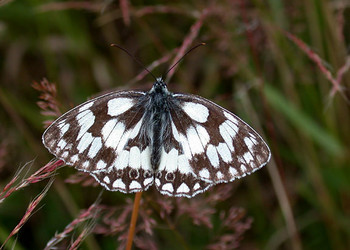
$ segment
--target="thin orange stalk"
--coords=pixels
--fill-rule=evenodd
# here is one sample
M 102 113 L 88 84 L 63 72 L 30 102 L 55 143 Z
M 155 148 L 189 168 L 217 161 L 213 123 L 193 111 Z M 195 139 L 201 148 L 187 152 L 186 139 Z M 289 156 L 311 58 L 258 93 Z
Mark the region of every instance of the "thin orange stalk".
M 131 250 L 134 236 L 135 230 L 138 214 L 139 206 L 142 193 L 143 192 L 137 192 L 135 196 L 132 215 L 129 230 L 128 237 L 127 241 L 126 250 Z

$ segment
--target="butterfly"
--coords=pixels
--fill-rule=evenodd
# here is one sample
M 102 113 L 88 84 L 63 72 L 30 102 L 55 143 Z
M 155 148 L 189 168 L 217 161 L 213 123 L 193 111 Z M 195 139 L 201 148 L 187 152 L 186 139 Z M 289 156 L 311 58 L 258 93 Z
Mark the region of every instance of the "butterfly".
M 159 192 L 165 195 L 190 198 L 206 190 L 215 184 L 229 182 L 252 173 L 267 164 L 271 156 L 270 149 L 258 133 L 238 117 L 229 111 L 205 98 L 189 94 L 176 94 L 169 92 L 163 78 L 157 78 L 132 55 L 125 49 L 116 44 L 110 44 L 125 52 L 154 77 L 155 81 L 152 88 L 148 92 L 134 91 L 124 91 L 112 92 L 88 101 L 68 111 L 52 123 L 43 134 L 42 139 L 43 143 L 48 150 L 58 158 L 82 171 L 87 172 L 108 190 L 128 193 L 146 191 L 150 186 L 155 185 Z M 186 55 L 198 47 L 206 44 L 202 43 L 195 46 L 183 55 L 165 74 L 175 67 Z
M 109 93 L 88 101 L 72 109 L 57 119 L 47 128 L 42 137 L 43 143 L 48 150 L 58 158 L 80 170 L 89 173 L 103 186 L 108 190 L 127 193 L 144 191 L 154 184 L 159 192 L 165 195 L 191 197 L 203 192 L 215 184 L 232 181 L 252 173 L 267 164 L 271 156 L 270 149 L 258 133 L 234 114 L 209 100 L 196 95 L 186 94 L 176 94 L 169 92 L 163 78 L 157 78 L 152 88 L 148 92 L 134 91 L 119 91 Z

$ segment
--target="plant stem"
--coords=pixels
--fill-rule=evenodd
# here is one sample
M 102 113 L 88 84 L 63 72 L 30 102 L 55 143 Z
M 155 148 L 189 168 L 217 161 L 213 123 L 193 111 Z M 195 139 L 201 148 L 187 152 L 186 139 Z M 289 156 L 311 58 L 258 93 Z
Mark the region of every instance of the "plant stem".
M 137 192 L 135 196 L 132 215 L 129 230 L 128 237 L 127 241 L 126 250 L 131 250 L 134 236 L 136 223 L 137 221 L 139 206 L 142 193 L 143 192 Z

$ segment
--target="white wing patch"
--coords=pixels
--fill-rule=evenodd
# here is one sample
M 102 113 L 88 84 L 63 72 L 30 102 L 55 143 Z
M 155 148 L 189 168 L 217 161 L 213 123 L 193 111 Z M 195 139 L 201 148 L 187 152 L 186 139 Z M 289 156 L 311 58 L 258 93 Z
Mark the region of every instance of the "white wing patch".
M 90 101 L 92 102 L 89 102 L 83 105 L 79 108 L 79 113 L 81 113 L 86 110 L 93 106 L 94 102 L 95 101 Z
M 89 150 L 88 155 L 90 158 L 94 158 L 97 154 L 102 148 L 102 142 L 101 138 L 97 137 L 95 137 L 92 142 Z
M 123 152 L 120 152 L 115 161 L 112 165 L 115 170 L 121 170 L 125 169 L 128 165 L 129 161 L 129 151 L 125 150 L 121 151 Z
M 232 153 L 229 149 L 226 143 L 218 143 L 220 144 L 216 147 L 219 154 L 221 158 L 224 162 L 229 163 L 232 161 Z
M 202 126 L 198 124 L 196 126 L 196 130 L 199 137 L 201 141 L 203 147 L 206 147 L 210 140 L 210 137 L 206 129 Z
M 136 169 L 140 168 L 141 164 L 141 153 L 138 147 L 135 146 L 130 149 L 129 160 L 129 166 L 134 169 Z
M 83 153 L 90 145 L 94 139 L 94 138 L 91 133 L 89 133 L 85 132 L 83 136 L 80 140 L 77 146 L 77 148 L 79 152 L 79 153 Z
M 124 113 L 132 107 L 133 107 L 134 103 L 133 99 L 129 98 L 115 98 L 110 100 L 109 100 L 107 104 L 108 108 L 108 114 L 111 116 L 117 116 Z
M 176 192 L 179 194 L 187 194 L 190 190 L 187 184 L 186 183 L 182 183 L 177 189 Z
M 115 119 L 110 121 L 107 123 L 112 122 L 110 124 L 109 123 L 107 128 L 106 126 L 107 124 L 103 127 L 102 132 L 102 134 L 105 139 L 105 145 L 108 147 L 112 148 L 116 148 L 118 145 L 125 131 L 125 127 L 124 123 L 120 122 L 119 122 Z
M 107 163 L 102 160 L 99 160 L 97 163 L 97 170 L 105 169 L 105 168 L 107 165 Z
M 68 130 L 70 126 L 70 124 L 68 123 L 64 123 L 63 123 L 61 128 L 60 126 L 61 131 L 60 129 L 60 136 L 62 137 Z
M 207 148 L 206 154 L 212 166 L 216 168 L 219 167 L 220 161 L 219 163 L 219 158 L 217 152 L 216 147 L 212 145 L 209 145 Z
M 207 107 L 201 104 L 192 102 L 184 102 L 182 107 L 186 114 L 192 119 L 198 122 L 203 123 L 207 121 L 209 115 L 209 111 Z
M 79 133 L 77 137 L 77 139 L 80 139 L 88 130 L 94 123 L 95 121 L 95 117 L 91 111 L 90 110 L 86 110 L 81 113 L 77 115 L 78 125 L 79 123 L 80 127 Z
M 198 134 L 194 127 L 190 126 L 187 130 L 187 140 L 193 157 L 196 154 L 200 154 L 204 152 L 204 149 Z

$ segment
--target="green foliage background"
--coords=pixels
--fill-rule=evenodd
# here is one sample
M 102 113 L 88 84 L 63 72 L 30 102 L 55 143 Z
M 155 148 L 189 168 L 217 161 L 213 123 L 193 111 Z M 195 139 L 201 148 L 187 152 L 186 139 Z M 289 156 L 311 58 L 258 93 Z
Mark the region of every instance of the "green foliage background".
M 46 78 L 57 85 L 60 107 L 63 112 L 93 96 L 106 91 L 122 89 L 149 89 L 153 79 L 149 75 L 137 81 L 135 77 L 144 70 L 121 50 L 110 47 L 110 43 L 117 43 L 137 56 L 157 76 L 166 70 L 173 60 L 168 60 L 155 69 L 150 65 L 164 56 L 176 56 L 178 48 L 193 34 L 193 45 L 203 42 L 207 44 L 188 55 L 181 63 L 169 83 L 169 89 L 174 92 L 186 92 L 200 95 L 212 100 L 236 113 L 260 132 L 271 147 L 273 158 L 268 166 L 252 175 L 229 185 L 235 185 L 235 193 L 220 207 L 241 206 L 254 221 L 241 243 L 241 248 L 275 249 L 348 249 L 350 245 L 350 161 L 349 58 L 347 50 L 349 46 L 350 5 L 347 1 L 313 0 L 280 1 L 276 0 L 168 1 L 126 1 L 128 9 L 117 1 L 54 1 L 24 0 L 20 1 L 0 1 L 0 188 L 4 187 L 20 167 L 33 160 L 31 171 L 38 169 L 52 158 L 41 143 L 44 117 L 36 104 L 39 94 L 31 86 L 33 82 Z M 44 199 L 42 205 L 19 232 L 15 249 L 42 249 L 56 231 L 60 232 L 76 216 L 79 209 L 86 208 L 96 199 L 101 187 L 87 187 L 65 183 L 64 179 L 76 170 L 69 168 L 61 168 L 53 185 Z M 45 180 L 17 192 L 0 204 L 0 242 L 3 242 L 22 217 L 29 203 L 45 187 Z M 187 240 L 190 249 L 202 249 L 201 244 L 211 232 L 201 233 L 203 229 L 188 222 L 186 232 L 199 232 Z M 117 205 L 134 196 L 118 193 L 104 193 L 103 202 Z M 116 238 L 98 236 L 98 244 L 101 248 L 115 248 L 118 244 Z M 285 31 L 304 42 L 307 48 L 289 38 Z M 175 243 L 171 234 L 164 234 L 163 240 Z M 81 247 L 91 249 L 94 245 L 87 240 Z M 297 235 L 290 235 L 294 222 L 297 229 Z M 337 82 L 341 88 L 334 89 Z

